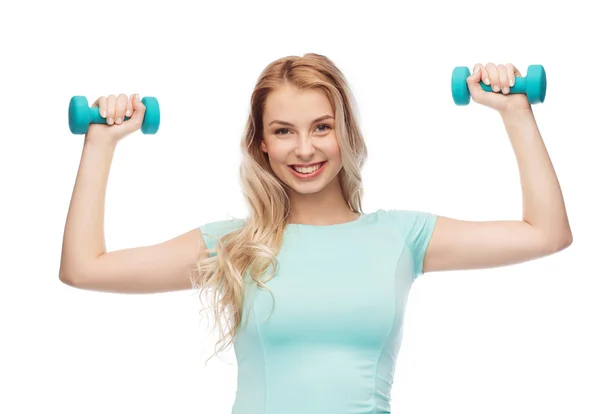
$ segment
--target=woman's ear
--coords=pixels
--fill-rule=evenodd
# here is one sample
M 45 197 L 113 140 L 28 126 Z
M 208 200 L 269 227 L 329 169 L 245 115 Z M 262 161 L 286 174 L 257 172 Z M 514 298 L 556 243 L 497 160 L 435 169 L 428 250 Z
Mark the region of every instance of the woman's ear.
M 261 146 L 261 150 L 266 153 L 268 152 L 268 150 L 264 139 L 261 139 L 260 146 Z

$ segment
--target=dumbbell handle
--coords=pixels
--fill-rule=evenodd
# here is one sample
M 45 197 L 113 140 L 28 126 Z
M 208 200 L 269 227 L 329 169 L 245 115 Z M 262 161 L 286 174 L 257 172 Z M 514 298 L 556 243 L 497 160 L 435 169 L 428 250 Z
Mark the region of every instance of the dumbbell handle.
M 515 77 L 515 82 L 514 86 L 510 87 L 509 88 L 509 94 L 526 93 L 527 79 L 527 77 Z M 491 86 L 486 85 L 484 82 L 480 82 L 482 89 L 488 92 L 494 92 Z M 501 91 L 497 92 L 501 94 Z
M 90 123 L 97 124 L 106 124 L 107 122 L 106 118 L 104 118 L 100 115 L 100 111 L 99 107 L 91 107 L 89 108 L 90 112 Z M 130 119 L 130 117 L 124 117 L 124 121 L 126 121 Z

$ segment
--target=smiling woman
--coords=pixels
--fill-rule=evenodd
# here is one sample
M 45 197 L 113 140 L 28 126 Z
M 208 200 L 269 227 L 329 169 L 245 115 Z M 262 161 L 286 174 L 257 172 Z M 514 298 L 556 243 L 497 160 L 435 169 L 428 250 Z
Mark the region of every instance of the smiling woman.
M 352 95 L 342 74 L 328 58 L 310 53 L 302 57 L 286 57 L 270 64 L 261 75 L 252 97 L 249 127 L 243 141 L 242 183 L 252 212 L 246 220 L 209 223 L 201 227 L 205 243 L 214 256 L 199 263 L 198 271 L 222 281 L 223 305 L 233 298 L 240 300 L 234 327 L 231 331 L 239 366 L 238 391 L 234 409 L 258 413 L 285 411 L 289 413 L 360 412 L 387 412 L 404 315 L 403 306 L 413 281 L 424 272 L 501 266 L 529 260 L 557 252 L 570 244 L 570 230 L 552 169 L 538 170 L 547 182 L 536 181 L 536 187 L 542 190 L 535 199 L 526 193 L 528 215 L 521 221 L 472 222 L 454 219 L 427 212 L 399 210 L 363 212 L 361 207 L 362 187 L 361 169 L 367 154 L 362 134 L 355 120 Z M 516 148 L 538 146 L 540 138 L 527 115 L 502 113 Z M 554 208 L 535 215 L 539 203 L 551 204 Z M 543 161 L 545 154 L 539 149 L 530 156 Z M 243 290 L 243 281 L 258 289 Z M 533 176 L 524 175 L 525 182 L 533 182 Z M 542 217 L 553 217 L 551 227 Z
M 98 252 L 103 242 L 101 209 L 96 205 L 107 177 L 113 149 L 102 136 L 90 136 L 80 176 L 69 213 L 61 262 L 61 280 L 71 285 L 94 290 L 130 292 L 154 292 L 199 287 L 203 293 L 213 293 L 215 324 L 229 328 L 219 339 L 221 350 L 233 343 L 238 364 L 237 391 L 233 411 L 237 414 L 260 414 L 389 413 L 393 380 L 404 324 L 405 306 L 412 283 L 424 272 L 501 266 L 530 260 L 562 250 L 572 242 L 571 232 L 558 182 L 530 109 L 521 98 L 503 96 L 485 97 L 470 78 L 471 95 L 498 108 L 517 157 L 523 193 L 523 220 L 476 222 L 442 217 L 430 212 L 393 209 L 365 213 L 362 208 L 362 169 L 368 153 L 355 115 L 354 100 L 344 76 L 329 58 L 316 54 L 280 58 L 263 69 L 250 99 L 250 112 L 242 141 L 241 185 L 250 211 L 247 218 L 209 222 L 176 238 L 157 245 L 108 253 Z M 499 82 L 490 68 L 491 83 Z M 103 180 L 86 178 L 100 174 Z M 91 241 L 86 236 L 92 232 L 96 237 Z
M 304 219 L 293 215 L 306 210 L 301 204 L 307 194 L 320 193 L 321 203 L 327 203 L 329 211 L 350 212 L 342 193 L 338 174 L 342 167 L 341 155 L 336 130 L 331 124 L 318 124 L 329 119 L 335 121 L 332 105 L 325 94 L 318 90 L 310 89 L 302 91 L 287 82 L 267 97 L 264 116 L 266 126 L 261 143 L 261 150 L 266 154 L 270 169 L 282 185 L 286 187 L 292 208 L 288 222 Z M 315 208 L 314 199 L 310 204 Z M 289 128 L 279 128 L 280 124 Z

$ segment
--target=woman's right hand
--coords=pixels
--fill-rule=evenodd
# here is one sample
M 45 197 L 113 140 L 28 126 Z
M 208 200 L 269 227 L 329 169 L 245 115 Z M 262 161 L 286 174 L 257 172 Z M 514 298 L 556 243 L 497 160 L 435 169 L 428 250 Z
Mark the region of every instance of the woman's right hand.
M 92 105 L 92 107 L 98 107 L 101 116 L 107 120 L 106 124 L 90 124 L 86 135 L 86 139 L 108 139 L 116 143 L 126 136 L 141 128 L 146 108 L 140 99 L 138 94 L 134 94 L 129 97 L 125 94 L 119 94 L 118 96 L 112 95 L 99 97 Z M 129 117 L 128 121 L 124 121 L 124 117 Z

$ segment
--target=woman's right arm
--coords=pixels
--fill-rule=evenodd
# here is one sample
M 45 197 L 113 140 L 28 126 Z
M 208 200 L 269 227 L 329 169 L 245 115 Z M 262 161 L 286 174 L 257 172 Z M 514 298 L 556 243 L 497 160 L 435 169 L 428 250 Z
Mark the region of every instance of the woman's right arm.
M 129 130 L 120 129 L 122 136 L 108 134 L 110 125 L 91 125 L 86 136 L 79 168 L 67 216 L 63 239 L 59 276 L 62 282 L 71 286 L 83 289 L 119 293 L 152 293 L 191 289 L 190 270 L 197 259 L 200 251 L 206 247 L 198 227 L 176 237 L 158 244 L 106 252 L 104 233 L 104 212 L 106 189 L 113 156 L 118 140 L 135 130 L 136 124 L 129 125 Z M 134 112 L 132 118 L 127 122 L 136 121 Z M 109 114 L 115 113 L 114 108 L 108 110 Z M 134 99 L 133 108 L 139 110 Z M 114 125 L 117 129 L 126 125 Z M 125 105 L 121 111 L 125 113 Z M 119 116 L 118 109 L 115 116 Z

